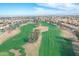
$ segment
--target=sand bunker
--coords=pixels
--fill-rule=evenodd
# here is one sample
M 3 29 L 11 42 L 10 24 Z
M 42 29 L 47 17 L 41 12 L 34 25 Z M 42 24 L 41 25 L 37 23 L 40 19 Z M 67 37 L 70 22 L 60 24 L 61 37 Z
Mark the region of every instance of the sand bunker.
M 41 32 L 48 31 L 48 27 L 46 26 L 40 26 L 42 25 L 39 26 L 35 29 L 39 29 Z

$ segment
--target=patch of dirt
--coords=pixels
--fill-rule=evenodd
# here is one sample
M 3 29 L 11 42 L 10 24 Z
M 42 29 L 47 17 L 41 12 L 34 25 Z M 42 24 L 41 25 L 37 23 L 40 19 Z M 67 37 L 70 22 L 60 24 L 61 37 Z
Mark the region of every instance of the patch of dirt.
M 20 33 L 20 29 L 18 28 L 14 29 L 16 30 L 11 31 L 7 31 L 5 32 L 1 35 L 0 36 L 0 44 L 1 44 L 7 40 L 9 38 L 14 36 L 19 33 Z
M 42 25 L 39 26 L 35 29 L 39 29 L 41 32 L 48 31 L 48 27 L 46 26 L 40 26 Z
M 41 40 L 42 37 L 40 35 L 38 39 L 36 42 L 32 43 L 27 43 L 23 46 L 25 49 L 27 57 L 28 56 L 37 56 L 39 51 L 38 52 Z
M 71 32 L 67 30 L 61 29 L 61 36 L 67 38 L 72 38 L 73 37 L 73 33 L 71 33 Z
M 20 55 L 19 50 L 12 49 L 9 51 L 15 54 L 15 56 L 19 56 Z
M 39 48 L 41 43 L 42 37 L 41 33 L 45 31 L 48 31 L 48 27 L 44 26 L 39 26 L 36 28 L 34 29 L 39 29 L 40 30 L 40 34 L 39 37 L 36 42 L 32 43 L 27 43 L 24 45 L 23 46 L 25 49 L 27 57 L 28 56 L 38 56 L 39 54 Z

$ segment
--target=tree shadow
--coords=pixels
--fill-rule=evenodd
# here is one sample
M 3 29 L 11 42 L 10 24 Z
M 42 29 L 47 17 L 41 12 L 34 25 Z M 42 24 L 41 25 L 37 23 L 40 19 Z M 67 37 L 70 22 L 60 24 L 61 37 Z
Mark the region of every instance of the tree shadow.
M 62 37 L 57 37 L 59 36 L 55 37 L 59 39 L 58 42 L 60 45 L 60 52 L 61 56 L 75 56 L 75 55 L 72 45 L 72 41 L 69 39 Z

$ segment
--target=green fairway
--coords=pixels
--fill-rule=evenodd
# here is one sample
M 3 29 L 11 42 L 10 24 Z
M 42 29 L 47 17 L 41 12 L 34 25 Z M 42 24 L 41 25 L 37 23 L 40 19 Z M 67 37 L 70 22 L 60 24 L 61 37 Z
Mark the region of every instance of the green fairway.
M 62 56 L 75 56 L 74 49 L 73 51 L 72 45 L 72 41 L 68 39 L 64 38 L 59 38 L 64 40 L 61 40 L 60 44 L 61 42 L 60 51 L 60 52 Z
M 49 24 L 45 22 L 41 22 L 42 25 L 44 26 L 48 26 L 49 28 L 50 29 L 46 32 L 43 32 L 42 35 L 42 40 L 39 51 L 39 55 L 42 56 L 54 56 L 67 55 L 75 55 L 72 48 L 71 41 L 67 41 L 63 39 L 64 38 L 61 38 L 60 34 L 61 32 L 59 28 L 55 25 Z M 64 42 L 62 41 L 64 40 Z M 63 45 L 62 43 L 63 42 Z
M 49 30 L 47 32 L 43 32 L 42 36 L 42 40 L 39 52 L 39 55 L 48 55 L 46 56 L 53 55 L 60 55 L 59 50 L 59 46 L 60 44 L 58 42 L 59 39 L 56 38 L 56 36 L 58 36 L 60 32 L 60 31 L 56 26 L 48 24 L 49 23 L 42 22 L 42 25 L 47 26 L 48 26 Z
M 0 52 L 0 56 L 14 56 L 14 54 L 10 52 Z
M 29 25 L 25 25 L 20 28 L 21 32 L 15 36 L 10 38 L 8 38 L 8 40 L 4 42 L 4 43 L 0 45 L 0 51 L 9 51 L 11 49 L 15 49 L 20 47 L 28 41 L 28 36 L 32 33 L 33 29 L 34 27 L 35 29 L 35 25 L 33 24 L 27 24 Z

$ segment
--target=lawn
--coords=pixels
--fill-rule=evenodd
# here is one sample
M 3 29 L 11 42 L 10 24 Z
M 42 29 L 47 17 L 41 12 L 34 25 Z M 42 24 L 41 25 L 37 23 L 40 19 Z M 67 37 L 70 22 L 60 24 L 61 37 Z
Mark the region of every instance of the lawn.
M 11 49 L 15 49 L 20 47 L 28 41 L 28 37 L 32 32 L 33 28 L 35 28 L 35 25 L 33 24 L 27 24 L 29 25 L 25 25 L 20 28 L 21 32 L 15 36 L 10 38 L 8 38 L 8 40 L 4 42 L 4 43 L 0 45 L 0 51 L 9 51 Z
M 75 56 L 75 55 L 72 45 L 72 41 L 66 38 L 60 38 L 64 40 L 61 40 L 60 44 L 61 43 L 60 49 L 61 47 L 60 52 L 63 57 L 64 56 Z
M 42 35 L 42 40 L 39 50 L 39 55 L 42 56 L 56 56 L 65 55 L 63 56 L 70 55 L 75 55 L 73 51 L 71 41 L 67 41 L 63 39 L 65 38 L 61 38 L 60 34 L 61 32 L 59 28 L 55 25 L 49 24 L 45 22 L 41 22 L 42 25 L 44 26 L 48 26 L 49 28 L 50 29 L 46 32 L 43 32 Z M 64 41 L 63 42 L 63 40 L 64 40 Z
M 0 52 L 0 56 L 14 56 L 14 54 L 10 52 Z

